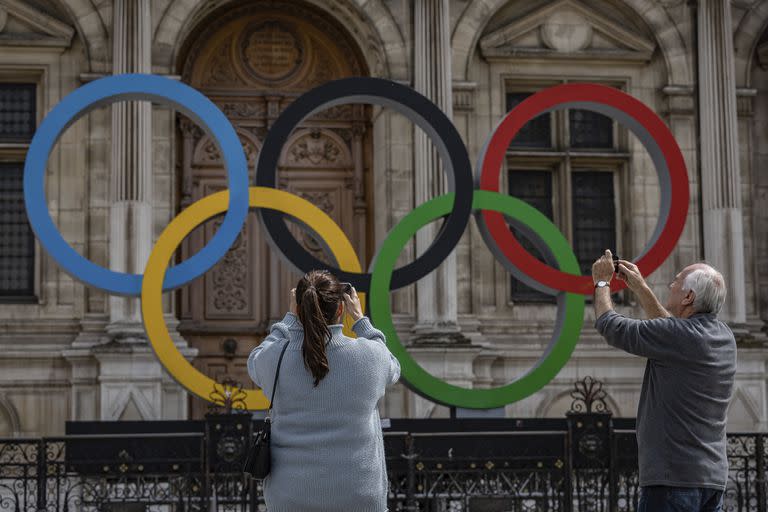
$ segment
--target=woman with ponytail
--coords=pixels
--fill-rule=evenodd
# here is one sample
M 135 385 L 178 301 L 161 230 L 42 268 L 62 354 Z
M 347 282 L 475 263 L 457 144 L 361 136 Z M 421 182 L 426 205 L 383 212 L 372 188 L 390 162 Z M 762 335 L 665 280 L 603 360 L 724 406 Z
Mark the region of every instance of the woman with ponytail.
M 387 348 L 384 333 L 374 328 L 363 312 L 354 287 L 345 292 L 343 285 L 329 271 L 311 271 L 302 278 L 291 292 L 290 310 L 283 319 L 272 326 L 269 335 L 251 352 L 247 363 L 249 376 L 270 397 L 281 349 L 287 344 L 278 379 L 272 412 L 271 446 L 272 462 L 271 471 L 264 481 L 264 494 L 268 512 L 386 512 L 388 487 L 382 434 L 377 405 L 388 387 L 399 380 L 400 364 Z M 358 338 L 349 338 L 342 333 L 342 319 L 346 312 L 354 322 L 352 329 Z

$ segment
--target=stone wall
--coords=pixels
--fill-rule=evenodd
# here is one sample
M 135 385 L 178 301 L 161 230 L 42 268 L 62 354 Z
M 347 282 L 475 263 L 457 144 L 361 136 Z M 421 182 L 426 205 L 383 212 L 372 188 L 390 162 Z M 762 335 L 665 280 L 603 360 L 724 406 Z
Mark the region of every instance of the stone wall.
M 703 161 L 701 141 L 707 141 L 707 154 L 718 158 L 731 146 L 735 156 L 726 166 L 741 195 L 734 204 L 743 234 L 735 248 L 717 248 L 716 257 L 728 266 L 728 275 L 744 275 L 732 287 L 732 297 L 742 296 L 744 307 L 729 318 L 740 339 L 738 386 L 730 416 L 732 429 L 766 429 L 765 326 L 768 316 L 768 97 L 768 45 L 765 36 L 768 8 L 764 2 L 742 2 L 730 6 L 729 19 L 722 2 L 701 1 L 696 12 L 689 3 L 660 0 L 428 0 L 416 11 L 413 2 L 386 0 L 307 0 L 349 31 L 372 75 L 410 84 L 439 103 L 447 101 L 473 162 L 497 121 L 504 115 L 506 89 L 524 85 L 535 88 L 565 81 L 596 81 L 620 87 L 657 111 L 674 133 L 688 165 L 691 195 L 687 225 L 675 252 L 648 280 L 662 297 L 666 285 L 680 268 L 709 254 L 719 234 L 702 222 L 702 189 L 726 169 Z M 145 341 L 115 336 L 112 302 L 102 293 L 74 282 L 37 246 L 37 304 L 0 304 L 0 433 L 10 435 L 49 435 L 62 433 L 65 419 L 168 419 L 188 416 L 186 394 L 163 372 Z M 428 370 L 458 385 L 481 387 L 502 385 L 525 372 L 540 356 L 553 328 L 554 306 L 511 303 L 508 275 L 487 249 L 472 222 L 456 250 L 455 266 L 441 270 L 440 286 L 456 286 L 456 294 L 430 295 L 429 287 L 410 286 L 393 294 L 393 315 L 403 338 L 413 342 L 412 353 Z M 128 0 L 59 0 L 52 2 L 8 0 L 0 4 L 0 72 L 0 81 L 30 81 L 38 84 L 39 119 L 66 94 L 90 80 L 116 71 L 114 56 L 123 45 L 137 44 L 134 40 L 115 41 L 114 17 Z M 51 214 L 68 242 L 93 261 L 108 267 L 115 241 L 110 239 L 111 186 L 114 174 L 111 108 L 95 110 L 68 129 L 50 157 L 46 190 Z M 378 213 L 370 222 L 376 243 L 428 192 L 440 169 L 431 158 L 415 158 L 429 148 L 403 116 L 375 107 L 372 118 L 372 199 Z M 591 374 L 604 380 L 615 416 L 634 416 L 645 362 L 606 347 L 592 327 L 594 316 L 588 307 L 582 339 L 572 360 L 551 384 L 530 398 L 506 407 L 505 414 L 517 416 L 561 416 L 570 404 L 568 392 L 574 380 Z M 626 254 L 640 252 L 653 231 L 658 213 L 659 187 L 651 161 L 639 143 L 619 128 L 618 196 L 621 246 Z M 142 69 L 177 77 L 184 48 L 211 12 L 237 2 L 193 0 L 138 2 L 151 12 L 140 12 L 151 49 Z M 175 113 L 157 105 L 151 109 L 152 240 L 177 212 L 179 138 Z M 380 404 L 383 416 L 447 416 L 448 410 L 416 396 L 399 383 Z M 454 331 L 441 332 L 445 344 L 422 344 L 413 329 L 420 321 L 418 304 L 435 303 L 441 326 L 456 324 L 462 343 L 450 345 Z M 716 106 L 699 94 L 712 79 L 701 66 L 710 61 L 733 73 L 732 86 L 717 93 L 736 99 Z M 735 33 L 733 49 L 719 40 L 697 45 L 696 33 L 728 22 Z M 709 132 L 701 114 L 717 108 L 720 116 L 733 116 L 733 130 Z M 443 38 L 451 47 L 426 53 L 418 34 Z M 25 146 L 0 147 L 1 159 L 23 158 Z M 629 294 L 619 309 L 629 315 L 642 315 Z M 178 311 L 169 295 L 164 305 L 172 329 Z M 412 260 L 419 249 L 412 244 L 403 252 L 402 263 Z M 441 77 L 440 87 L 429 86 L 418 77 Z M 179 336 L 178 344 L 190 359 L 196 355 Z M 557 220 L 565 232 L 571 221 L 566 217 Z

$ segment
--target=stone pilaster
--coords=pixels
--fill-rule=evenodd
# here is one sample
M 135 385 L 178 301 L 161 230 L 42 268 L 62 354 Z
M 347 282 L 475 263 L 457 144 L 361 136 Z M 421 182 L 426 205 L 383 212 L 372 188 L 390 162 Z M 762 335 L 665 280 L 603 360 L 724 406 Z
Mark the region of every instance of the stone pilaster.
M 152 247 L 152 125 L 151 103 L 147 102 L 119 102 L 112 105 L 112 123 L 111 156 L 109 261 L 112 270 L 133 273 L 142 273 Z M 115 0 L 113 6 L 113 74 L 151 73 L 151 41 L 150 0 Z M 139 299 L 110 296 L 110 324 L 107 331 L 118 339 L 143 338 Z
M 699 0 L 697 12 L 699 55 L 699 74 L 702 193 L 704 243 L 704 254 L 707 261 L 723 273 L 728 287 L 728 296 L 721 317 L 734 324 L 743 324 L 746 319 L 744 252 L 741 187 L 738 154 L 736 97 L 733 38 L 730 1 L 724 0 Z
M 449 0 L 419 0 L 414 2 L 414 86 L 416 90 L 430 99 L 451 119 L 453 107 L 450 46 Z M 467 341 L 460 335 L 457 319 L 457 297 L 456 256 L 454 252 L 442 262 L 439 268 L 417 282 L 417 302 L 415 331 L 417 340 L 444 342 Z M 421 204 L 447 191 L 447 182 L 439 156 L 431 140 L 421 129 L 415 129 L 414 156 L 415 204 Z M 421 255 L 434 240 L 437 232 L 436 226 L 426 226 L 416 234 L 416 252 Z
M 64 356 L 71 363 L 73 388 L 71 420 L 132 420 L 185 419 L 187 415 L 187 400 L 185 391 L 165 372 L 148 344 L 142 323 L 139 299 L 109 295 L 109 321 L 83 323 L 83 331 Z M 111 104 L 109 246 L 109 266 L 113 271 L 142 274 L 153 244 L 152 103 L 131 101 Z M 150 47 L 151 39 L 151 0 L 113 0 L 113 73 L 151 73 Z M 166 322 L 176 344 L 185 357 L 190 358 L 196 354 L 176 332 L 178 322 L 172 315 L 166 314 Z

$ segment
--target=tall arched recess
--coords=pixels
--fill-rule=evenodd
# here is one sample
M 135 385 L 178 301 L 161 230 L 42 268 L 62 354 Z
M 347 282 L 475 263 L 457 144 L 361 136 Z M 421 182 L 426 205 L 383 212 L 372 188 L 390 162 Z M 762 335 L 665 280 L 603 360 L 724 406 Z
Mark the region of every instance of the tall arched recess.
M 249 159 L 250 173 L 270 124 L 295 97 L 315 86 L 342 77 L 370 75 L 361 52 L 344 28 L 319 8 L 300 2 L 250 2 L 222 7 L 208 15 L 190 33 L 176 64 L 183 81 L 203 92 L 221 108 L 235 126 Z M 200 352 L 194 362 L 199 369 L 218 381 L 228 378 L 247 384 L 246 355 L 263 337 L 269 324 L 283 315 L 288 303 L 288 292 L 299 276 L 288 270 L 270 250 L 254 214 L 228 254 L 207 275 L 180 291 L 180 333 Z M 371 252 L 371 108 L 364 105 L 342 105 L 317 114 L 297 128 L 285 146 L 279 169 L 279 187 L 306 198 L 328 213 L 343 229 L 356 248 L 364 266 Z M 225 187 L 225 173 L 216 146 L 185 118 L 178 118 L 179 208 Z M 203 246 L 217 227 L 214 220 L 192 234 L 183 247 L 184 258 Z M 320 242 L 292 226 L 298 241 L 322 258 L 324 249 Z M 193 417 L 200 417 L 208 405 L 194 398 L 191 409 Z

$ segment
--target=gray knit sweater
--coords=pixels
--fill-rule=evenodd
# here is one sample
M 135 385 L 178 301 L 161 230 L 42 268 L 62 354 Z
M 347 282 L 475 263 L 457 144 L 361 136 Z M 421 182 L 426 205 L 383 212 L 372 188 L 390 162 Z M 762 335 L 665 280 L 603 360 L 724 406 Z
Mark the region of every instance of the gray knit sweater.
M 326 345 L 329 373 L 314 387 L 312 374 L 305 368 L 302 357 L 303 329 L 297 316 L 289 312 L 282 321 L 273 324 L 267 337 L 250 354 L 247 365 L 250 377 L 270 398 L 279 355 L 284 344 L 288 344 L 281 366 L 272 412 L 271 473 L 264 481 L 264 494 L 268 512 L 383 512 L 387 510 L 387 480 L 383 438 L 376 402 L 384 396 L 386 387 L 398 381 L 401 365 L 386 347 L 384 333 L 374 328 L 367 317 L 360 318 L 352 327 L 358 338 L 350 338 L 342 334 L 342 324 L 330 326 L 332 336 Z

